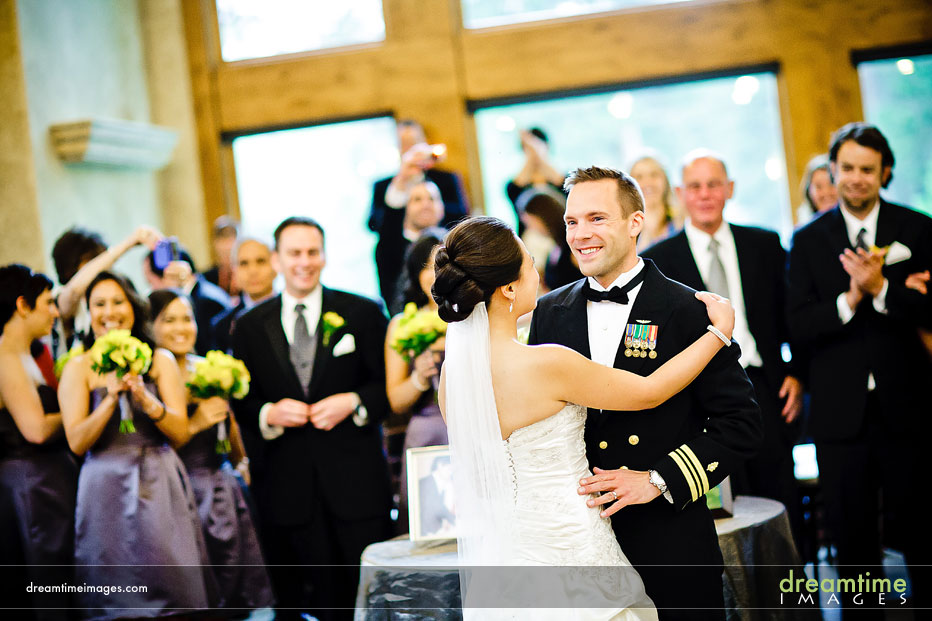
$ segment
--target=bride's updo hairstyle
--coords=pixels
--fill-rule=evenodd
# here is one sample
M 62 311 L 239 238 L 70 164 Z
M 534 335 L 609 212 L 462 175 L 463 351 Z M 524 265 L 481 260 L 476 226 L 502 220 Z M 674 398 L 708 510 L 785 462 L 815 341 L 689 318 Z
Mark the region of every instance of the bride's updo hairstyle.
M 439 247 L 435 259 L 435 281 L 432 288 L 432 295 L 439 307 L 439 315 L 445 322 L 452 323 L 466 319 L 479 302 L 488 303 L 495 289 L 517 280 L 520 274 L 523 260 L 523 253 L 513 230 L 502 221 L 493 217 L 482 216 L 468 219 L 455 226 L 446 237 L 444 244 Z

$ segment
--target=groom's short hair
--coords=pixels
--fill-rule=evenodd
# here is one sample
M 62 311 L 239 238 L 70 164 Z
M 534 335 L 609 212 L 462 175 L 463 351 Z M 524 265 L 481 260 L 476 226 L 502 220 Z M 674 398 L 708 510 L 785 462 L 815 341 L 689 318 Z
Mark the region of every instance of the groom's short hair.
M 587 182 L 606 180 L 611 180 L 616 183 L 618 200 L 624 218 L 628 218 L 637 211 L 644 211 L 644 199 L 640 188 L 635 180 L 627 174 L 619 170 L 594 166 L 586 168 L 579 168 L 569 173 L 564 182 L 564 191 L 568 193 L 577 184 Z

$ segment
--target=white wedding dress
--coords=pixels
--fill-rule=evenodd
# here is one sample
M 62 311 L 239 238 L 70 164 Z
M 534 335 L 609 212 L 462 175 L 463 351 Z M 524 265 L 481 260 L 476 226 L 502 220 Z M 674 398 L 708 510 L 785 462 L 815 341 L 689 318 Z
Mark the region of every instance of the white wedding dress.
M 465 619 L 528 619 L 656 621 L 657 613 L 638 574 L 623 555 L 612 530 L 610 520 L 599 517 L 600 507 L 587 507 L 585 498 L 577 493 L 579 479 L 591 475 L 585 455 L 584 431 L 587 408 L 569 403 L 553 416 L 514 431 L 507 440 L 502 440 L 491 377 L 488 318 L 484 304 L 479 303 L 465 321 L 450 324 L 447 331 L 445 373 L 445 403 L 455 487 L 460 573 Z
M 535 565 L 573 567 L 572 571 L 555 573 L 560 579 L 557 584 L 548 581 L 548 597 L 562 597 L 564 593 L 554 594 L 554 589 L 565 591 L 566 601 L 600 602 L 603 606 L 610 602 L 624 602 L 625 608 L 554 609 L 549 612 L 553 618 L 580 619 L 656 620 L 657 614 L 652 602 L 645 593 L 643 583 L 622 552 L 612 529 L 610 519 L 599 517 L 601 507 L 587 507 L 585 498 L 577 493 L 579 479 L 592 475 L 585 454 L 584 429 L 588 410 L 583 406 L 569 404 L 551 417 L 514 431 L 504 444 L 513 479 L 515 525 L 511 533 L 515 542 L 508 565 Z M 611 568 L 604 571 L 586 572 L 583 567 Z M 534 618 L 541 618 L 543 611 L 535 610 Z

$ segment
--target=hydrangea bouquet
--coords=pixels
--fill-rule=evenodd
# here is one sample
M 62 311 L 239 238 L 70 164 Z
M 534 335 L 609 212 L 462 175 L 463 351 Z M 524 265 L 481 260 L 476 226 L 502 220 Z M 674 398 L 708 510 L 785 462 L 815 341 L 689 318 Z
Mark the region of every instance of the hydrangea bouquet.
M 414 303 L 407 303 L 398 325 L 392 335 L 391 347 L 403 356 L 406 361 L 412 360 L 429 348 L 432 344 L 446 333 L 447 325 L 439 316 L 437 311 L 419 310 Z
M 190 393 L 194 398 L 205 399 L 213 397 L 241 399 L 247 395 L 249 391 L 250 375 L 244 363 L 240 360 L 220 351 L 215 350 L 207 353 L 206 357 L 195 364 L 194 370 L 187 384 Z M 217 436 L 216 452 L 223 454 L 230 454 L 231 446 L 226 426 L 220 423 L 217 427 Z
M 117 377 L 122 379 L 127 373 L 141 375 L 148 371 L 152 361 L 152 351 L 149 345 L 132 336 L 129 330 L 112 330 L 97 339 L 88 352 L 91 362 L 91 369 L 101 375 L 115 372 Z M 132 413 L 126 393 L 121 393 L 120 398 L 121 421 L 119 429 L 121 433 L 132 433 L 136 431 L 132 417 Z

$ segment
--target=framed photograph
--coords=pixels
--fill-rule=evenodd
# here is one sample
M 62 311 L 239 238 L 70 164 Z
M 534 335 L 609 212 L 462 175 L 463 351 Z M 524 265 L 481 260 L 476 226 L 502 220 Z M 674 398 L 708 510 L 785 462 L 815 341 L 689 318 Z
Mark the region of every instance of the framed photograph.
M 448 445 L 408 449 L 406 454 L 407 458 L 407 470 L 410 540 L 415 541 L 450 539 L 456 537 L 452 469 Z

